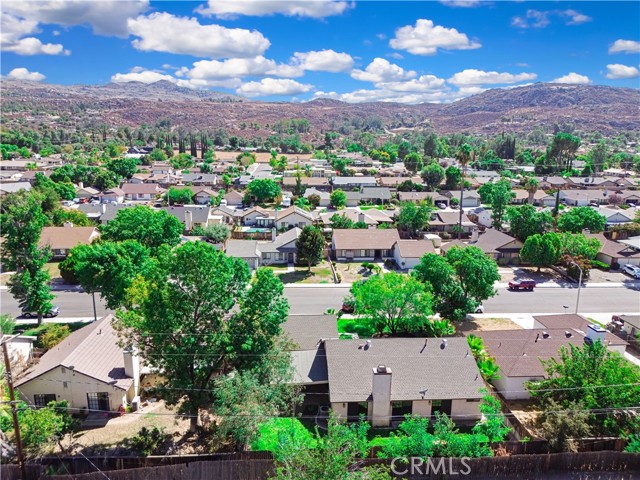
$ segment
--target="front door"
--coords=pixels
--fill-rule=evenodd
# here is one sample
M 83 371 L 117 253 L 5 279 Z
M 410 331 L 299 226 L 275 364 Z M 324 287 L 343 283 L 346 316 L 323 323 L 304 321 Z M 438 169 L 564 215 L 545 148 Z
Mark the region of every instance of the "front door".
M 106 392 L 97 392 L 93 393 L 87 393 L 87 398 L 89 411 L 110 411 L 110 403 L 109 394 Z
M 288 255 L 288 263 L 294 263 L 294 254 L 293 252 L 289 252 Z

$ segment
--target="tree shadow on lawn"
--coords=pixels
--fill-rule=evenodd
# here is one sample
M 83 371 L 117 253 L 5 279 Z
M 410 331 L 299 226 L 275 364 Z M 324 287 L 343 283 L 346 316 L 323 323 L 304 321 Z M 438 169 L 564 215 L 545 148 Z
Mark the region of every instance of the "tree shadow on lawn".
M 290 272 L 280 274 L 279 277 L 283 284 L 302 282 L 301 281 L 309 278 L 315 274 L 312 270 L 311 272 L 305 271 L 296 271 Z

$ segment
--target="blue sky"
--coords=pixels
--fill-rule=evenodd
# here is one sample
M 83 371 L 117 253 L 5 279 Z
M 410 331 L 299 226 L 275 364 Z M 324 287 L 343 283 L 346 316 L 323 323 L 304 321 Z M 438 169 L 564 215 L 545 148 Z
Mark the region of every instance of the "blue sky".
M 231 0 L 204 0 L 199 2 L 109 1 L 77 0 L 15 2 L 2 1 L 2 77 L 65 84 L 104 84 L 110 82 L 142 81 L 148 83 L 164 79 L 189 88 L 208 88 L 268 101 L 302 101 L 323 97 L 348 101 L 449 102 L 495 87 L 511 87 L 536 82 L 578 83 L 640 88 L 640 1 L 545 2 L 455 0 L 403 2 L 399 1 Z

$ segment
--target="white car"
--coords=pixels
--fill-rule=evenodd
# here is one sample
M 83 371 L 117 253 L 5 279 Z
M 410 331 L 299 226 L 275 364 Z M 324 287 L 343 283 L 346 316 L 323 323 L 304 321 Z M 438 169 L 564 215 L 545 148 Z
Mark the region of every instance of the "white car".
M 476 309 L 474 313 L 479 314 L 485 313 L 484 312 L 484 307 L 481 303 Z
M 627 264 L 622 266 L 622 271 L 627 274 L 637 279 L 640 279 L 640 267 L 633 265 Z

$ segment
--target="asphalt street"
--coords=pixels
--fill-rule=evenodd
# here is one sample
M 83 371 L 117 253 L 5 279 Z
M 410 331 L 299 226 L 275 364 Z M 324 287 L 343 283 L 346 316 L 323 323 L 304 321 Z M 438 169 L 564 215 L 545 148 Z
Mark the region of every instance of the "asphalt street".
M 577 287 L 567 287 L 565 288 L 539 288 L 532 292 L 512 292 L 505 289 L 498 289 L 498 295 L 484 302 L 485 313 L 561 313 L 574 311 L 577 292 Z M 638 291 L 622 287 L 585 287 L 581 292 L 579 311 L 587 313 L 631 313 L 640 312 L 640 295 Z M 289 300 L 291 314 L 322 314 L 329 308 L 337 309 L 341 307 L 343 297 L 348 293 L 348 287 L 332 287 L 295 286 L 297 287 L 285 287 L 285 293 Z M 68 291 L 57 291 L 54 303 L 60 307 L 60 318 L 93 318 L 93 309 L 91 296 L 85 293 Z M 15 315 L 19 314 L 19 307 L 7 290 L 1 290 L 0 295 L 0 312 Z M 108 312 L 96 294 L 96 304 L 98 317 Z M 569 306 L 566 311 L 564 305 Z

